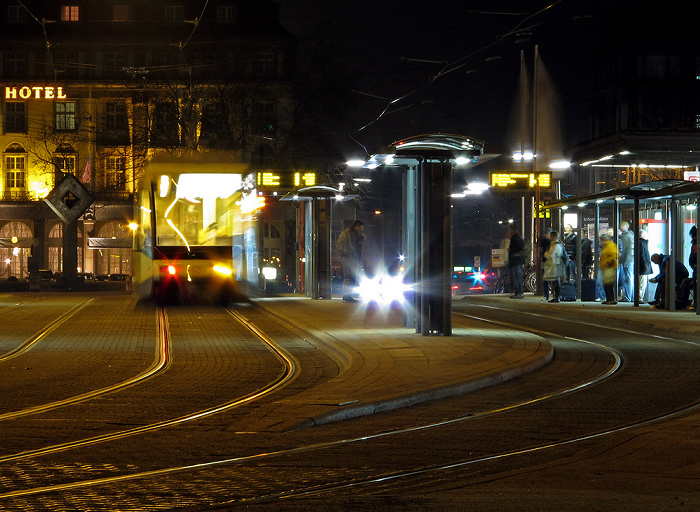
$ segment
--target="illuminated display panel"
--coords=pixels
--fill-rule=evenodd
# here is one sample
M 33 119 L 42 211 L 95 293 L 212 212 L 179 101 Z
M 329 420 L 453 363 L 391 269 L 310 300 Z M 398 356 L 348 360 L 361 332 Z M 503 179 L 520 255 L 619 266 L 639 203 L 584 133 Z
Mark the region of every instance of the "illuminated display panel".
M 552 172 L 490 172 L 490 185 L 495 188 L 502 189 L 522 190 L 535 188 L 538 184 L 540 188 L 550 188 L 552 184 Z
M 282 172 L 269 170 L 270 171 L 258 171 L 256 180 L 258 188 L 265 189 L 293 189 L 314 186 L 317 184 L 317 177 L 316 172 L 311 171 Z

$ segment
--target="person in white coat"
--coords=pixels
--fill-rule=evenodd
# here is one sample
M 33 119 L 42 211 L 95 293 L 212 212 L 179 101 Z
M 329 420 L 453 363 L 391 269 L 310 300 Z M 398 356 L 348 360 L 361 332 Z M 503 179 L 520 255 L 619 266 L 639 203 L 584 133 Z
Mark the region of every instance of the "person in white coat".
M 564 249 L 562 245 L 559 241 L 559 235 L 557 231 L 550 232 L 550 246 L 544 255 L 544 280 L 549 282 L 550 289 L 553 294 L 553 298 L 548 302 L 553 303 L 560 303 L 560 283 L 565 273 L 565 264 L 563 259 Z

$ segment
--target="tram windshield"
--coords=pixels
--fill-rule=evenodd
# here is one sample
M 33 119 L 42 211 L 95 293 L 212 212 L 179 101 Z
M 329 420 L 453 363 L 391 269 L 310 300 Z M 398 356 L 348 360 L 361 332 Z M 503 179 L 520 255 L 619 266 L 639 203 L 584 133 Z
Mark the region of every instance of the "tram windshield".
M 156 244 L 164 246 L 231 246 L 233 238 L 240 226 L 240 209 L 235 203 L 240 200 L 241 174 L 206 173 L 184 173 L 173 175 L 160 175 L 154 184 L 156 231 Z

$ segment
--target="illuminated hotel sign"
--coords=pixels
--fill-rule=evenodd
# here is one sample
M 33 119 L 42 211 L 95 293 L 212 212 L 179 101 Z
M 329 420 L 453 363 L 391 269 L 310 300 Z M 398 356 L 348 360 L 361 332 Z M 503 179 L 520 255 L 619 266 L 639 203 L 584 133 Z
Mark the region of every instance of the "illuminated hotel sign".
M 25 99 L 66 99 L 67 97 L 63 91 L 63 87 L 43 86 L 30 86 L 15 87 L 5 86 L 5 100 Z
M 535 188 L 537 185 L 541 188 L 550 188 L 552 184 L 552 172 L 490 172 L 490 183 L 491 187 L 498 189 L 523 190 Z
M 261 188 L 298 188 L 312 186 L 316 186 L 316 173 L 311 171 L 284 172 L 272 171 L 259 171 L 257 174 L 257 186 Z

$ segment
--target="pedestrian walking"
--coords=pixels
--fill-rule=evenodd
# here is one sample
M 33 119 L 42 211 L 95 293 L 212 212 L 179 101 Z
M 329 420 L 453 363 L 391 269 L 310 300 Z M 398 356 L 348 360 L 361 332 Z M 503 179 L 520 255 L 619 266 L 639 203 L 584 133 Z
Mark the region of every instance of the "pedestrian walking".
M 366 236 L 363 232 L 364 223 L 360 220 L 355 220 L 351 225 L 341 232 L 336 242 L 336 247 L 340 253 L 343 270 L 343 302 L 357 302 L 353 295 L 353 290 L 357 285 L 361 269 L 362 253 L 362 245 L 366 238 Z
M 559 241 L 559 235 L 557 231 L 550 232 L 550 246 L 545 254 L 544 271 L 544 280 L 548 281 L 553 297 L 549 302 L 554 303 L 560 302 L 561 280 L 565 275 L 565 263 L 564 259 L 565 249 Z

